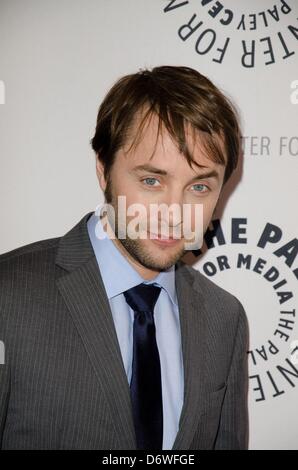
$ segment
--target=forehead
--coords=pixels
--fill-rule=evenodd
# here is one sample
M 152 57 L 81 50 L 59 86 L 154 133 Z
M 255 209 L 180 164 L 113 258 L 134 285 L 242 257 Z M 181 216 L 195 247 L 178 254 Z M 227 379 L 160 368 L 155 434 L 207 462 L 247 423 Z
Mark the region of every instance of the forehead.
M 172 136 L 166 128 L 163 122 L 160 122 L 160 129 L 157 128 L 159 123 L 158 116 L 154 113 L 150 114 L 141 128 L 140 125 L 144 116 L 143 112 L 139 112 L 134 118 L 125 142 L 119 153 L 127 166 L 131 167 L 137 164 L 148 163 L 149 161 L 153 164 L 158 165 L 176 165 L 178 160 L 190 169 L 189 164 L 184 155 L 180 152 L 177 140 Z M 210 150 L 208 151 L 205 144 L 203 133 L 195 129 L 189 124 L 185 124 L 184 129 L 186 142 L 194 163 L 191 164 L 195 170 L 197 166 L 203 166 L 207 168 L 225 168 L 222 164 L 214 162 L 210 157 Z M 219 144 L 224 154 L 224 143 L 222 138 L 218 137 Z

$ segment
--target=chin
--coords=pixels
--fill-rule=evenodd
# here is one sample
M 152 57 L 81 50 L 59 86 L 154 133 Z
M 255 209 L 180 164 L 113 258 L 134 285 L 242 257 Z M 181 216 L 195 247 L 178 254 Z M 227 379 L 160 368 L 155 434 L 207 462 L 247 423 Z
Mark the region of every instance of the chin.
M 182 253 L 181 255 L 180 250 L 175 257 L 175 254 L 170 255 L 172 256 L 166 254 L 166 251 L 162 250 L 158 250 L 165 253 L 164 254 L 164 255 L 160 254 L 156 257 L 156 251 L 150 255 L 151 260 L 150 258 L 150 262 L 147 263 L 152 265 L 147 267 L 150 269 L 161 270 L 166 270 L 170 268 L 177 263 L 177 261 L 182 257 Z

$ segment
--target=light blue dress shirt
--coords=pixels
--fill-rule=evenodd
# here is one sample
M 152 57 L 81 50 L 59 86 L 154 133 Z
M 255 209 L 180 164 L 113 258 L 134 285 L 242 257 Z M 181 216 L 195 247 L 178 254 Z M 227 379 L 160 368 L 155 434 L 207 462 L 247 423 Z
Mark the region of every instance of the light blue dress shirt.
M 99 267 L 111 309 L 121 352 L 124 366 L 129 384 L 131 380 L 133 349 L 133 330 L 134 312 L 126 302 L 123 292 L 141 283 L 156 284 L 162 288 L 154 309 L 154 318 L 156 329 L 156 339 L 159 352 L 161 368 L 163 411 L 163 450 L 171 450 L 178 431 L 181 411 L 183 403 L 184 385 L 184 377 L 179 314 L 175 284 L 175 265 L 166 271 L 160 273 L 152 280 L 148 281 L 144 280 L 128 261 L 109 237 L 105 231 L 100 219 L 94 212 L 87 222 L 88 232 Z

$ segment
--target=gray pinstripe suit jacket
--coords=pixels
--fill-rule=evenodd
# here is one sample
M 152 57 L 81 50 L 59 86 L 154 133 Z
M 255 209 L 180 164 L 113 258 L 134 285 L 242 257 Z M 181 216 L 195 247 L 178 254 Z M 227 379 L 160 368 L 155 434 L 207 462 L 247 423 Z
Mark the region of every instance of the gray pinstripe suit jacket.
M 110 308 L 98 266 L 88 235 L 86 224 L 91 211 L 63 237 L 39 241 L 0 255 L 0 339 L 5 343 L 5 364 L 0 364 L 0 449 L 136 449 L 135 437 L 128 384 Z M 247 364 L 246 357 L 248 329 L 245 313 L 241 303 L 232 295 L 216 285 L 196 270 L 179 261 L 176 266 L 176 284 L 180 313 L 185 382 L 185 394 L 178 433 L 172 449 L 247 449 Z

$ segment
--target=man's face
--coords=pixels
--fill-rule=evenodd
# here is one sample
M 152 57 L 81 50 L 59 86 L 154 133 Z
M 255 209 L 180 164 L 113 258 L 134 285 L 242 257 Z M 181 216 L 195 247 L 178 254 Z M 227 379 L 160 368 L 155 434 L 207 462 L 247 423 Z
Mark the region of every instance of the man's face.
M 97 174 L 101 188 L 105 192 L 106 202 L 112 204 L 115 212 L 115 231 L 116 237 L 113 241 L 134 267 L 145 279 L 152 279 L 161 271 L 167 270 L 177 262 L 186 252 L 185 242 L 191 238 L 186 239 L 183 234 L 183 226 L 187 223 L 189 228 L 194 232 L 196 227 L 195 218 L 195 204 L 201 204 L 203 209 L 203 225 L 200 229 L 204 234 L 211 219 L 222 187 L 225 167 L 208 159 L 200 147 L 198 139 L 194 141 L 189 132 L 188 137 L 189 147 L 192 151 L 194 160 L 205 168 L 190 166 L 165 128 L 158 138 L 155 153 L 150 160 L 156 140 L 158 119 L 154 114 L 145 127 L 141 139 L 137 146 L 126 153 L 131 141 L 127 142 L 124 148 L 118 151 L 107 182 L 103 175 L 103 166 L 97 158 Z M 130 237 L 128 231 L 125 238 L 117 238 L 119 227 L 118 222 L 119 211 L 118 196 L 125 196 L 126 207 L 125 222 L 120 229 L 126 231 L 129 223 L 137 214 L 127 216 L 127 209 L 133 204 L 140 204 L 144 209 L 140 224 L 146 232 L 146 238 L 138 238 L 134 239 Z M 174 204 L 182 211 L 169 211 L 166 220 L 160 213 L 153 230 L 151 224 L 153 219 L 150 210 L 152 204 L 158 205 L 165 204 L 167 208 Z M 154 235 L 165 234 L 176 238 L 178 232 L 181 238 L 166 242 L 150 238 Z M 188 205 L 188 212 L 183 212 L 183 205 Z M 211 172 L 213 176 L 202 176 Z

